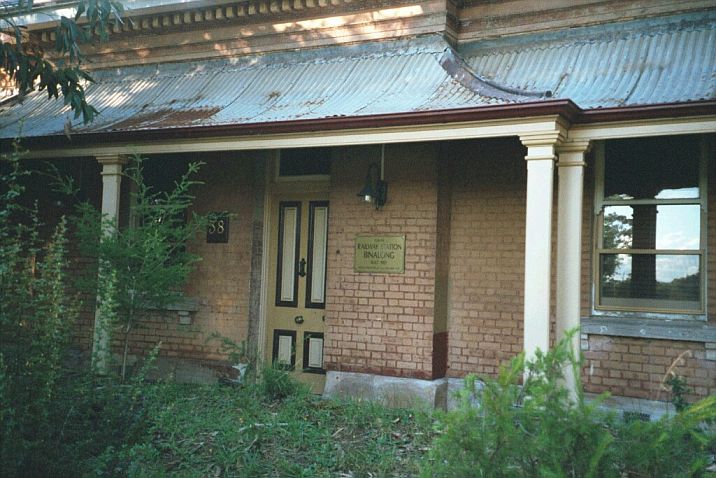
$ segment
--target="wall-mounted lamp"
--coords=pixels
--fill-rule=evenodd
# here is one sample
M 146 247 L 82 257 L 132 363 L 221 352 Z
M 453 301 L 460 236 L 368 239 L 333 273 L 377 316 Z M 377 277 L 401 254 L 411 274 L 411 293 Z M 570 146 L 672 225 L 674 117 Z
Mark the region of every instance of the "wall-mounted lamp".
M 375 206 L 376 210 L 384 206 L 387 200 L 387 192 L 388 184 L 384 180 L 384 174 L 385 146 L 381 144 L 381 160 L 380 165 L 377 163 L 372 163 L 369 167 L 365 185 L 357 195 L 362 198 L 365 202 L 371 203 Z

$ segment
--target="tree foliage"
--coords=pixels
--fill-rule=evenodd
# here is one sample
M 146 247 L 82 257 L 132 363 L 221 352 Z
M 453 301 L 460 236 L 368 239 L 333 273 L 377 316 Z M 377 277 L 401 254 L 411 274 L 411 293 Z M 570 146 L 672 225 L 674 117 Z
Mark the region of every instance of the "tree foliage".
M 148 311 L 160 309 L 182 297 L 181 289 L 199 257 L 188 250 L 187 246 L 207 222 L 208 217 L 190 212 L 194 198 L 192 190 L 199 182 L 193 179 L 202 163 L 191 163 L 170 191 L 157 191 L 144 180 L 143 159 L 136 155 L 124 173 L 131 184 L 131 225 L 120 228 L 115 219 L 104 217 L 93 205 L 86 203 L 81 204 L 75 221 L 79 248 L 84 256 L 97 258 L 98 269 L 86 270 L 89 280 L 86 286 L 98 297 L 100 315 L 108 328 L 107 333 L 120 329 L 124 339 L 123 376 L 125 371 L 129 336 Z
M 61 16 L 55 28 L 56 39 L 53 52 L 48 52 L 28 35 L 27 26 L 23 24 L 20 17 L 33 11 L 33 0 L 19 0 L 16 6 L 8 6 L 0 7 L 0 32 L 5 32 L 0 38 L 0 69 L 12 80 L 21 98 L 33 91 L 46 91 L 49 99 L 58 98 L 61 93 L 65 105 L 69 105 L 76 118 L 81 117 L 85 123 L 91 122 L 98 112 L 93 106 L 88 104 L 85 98 L 85 85 L 93 81 L 92 76 L 83 69 L 84 57 L 80 47 L 96 39 L 106 40 L 112 24 L 122 23 L 123 4 L 114 0 L 79 0 L 76 5 L 76 15 L 72 18 Z

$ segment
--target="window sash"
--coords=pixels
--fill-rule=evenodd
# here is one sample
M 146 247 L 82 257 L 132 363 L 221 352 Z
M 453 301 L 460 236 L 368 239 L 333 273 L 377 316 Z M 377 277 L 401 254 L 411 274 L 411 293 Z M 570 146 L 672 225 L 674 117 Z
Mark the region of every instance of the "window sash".
M 605 168 L 604 141 L 596 142 L 595 147 L 596 162 L 595 173 L 595 198 L 594 205 L 595 211 L 594 244 L 592 260 L 593 272 L 592 282 L 594 302 L 592 308 L 596 312 L 639 312 L 644 313 L 698 315 L 705 320 L 707 293 L 706 287 L 707 263 L 706 247 L 707 241 L 707 159 L 708 145 L 705 137 L 701 137 L 701 154 L 699 160 L 699 198 L 657 199 L 604 199 Z M 604 301 L 601 295 L 601 282 L 602 266 L 601 257 L 606 254 L 653 255 L 690 255 L 699 257 L 700 302 L 698 307 L 692 307 L 693 302 L 682 308 L 670 308 L 652 299 L 636 299 L 630 304 L 628 300 L 620 303 L 609 300 Z M 700 249 L 679 249 L 603 248 L 604 230 L 604 211 L 606 206 L 637 206 L 641 205 L 700 205 Z
M 636 311 L 648 309 L 653 312 L 696 314 L 702 310 L 704 298 L 702 283 L 704 268 L 703 254 L 697 252 L 672 254 L 644 252 L 636 254 L 619 250 L 599 254 L 597 266 L 599 273 L 596 293 L 599 300 L 599 308 L 610 310 L 614 309 Z M 676 257 L 682 257 L 687 266 L 697 265 L 697 269 L 683 269 L 686 275 L 675 277 L 670 272 L 669 263 Z M 654 261 L 641 262 L 641 266 L 651 268 L 651 274 L 635 276 L 634 272 L 637 267 L 636 256 L 644 258 L 651 257 Z M 606 259 L 614 255 L 613 272 L 608 278 L 603 275 Z M 618 279 L 617 267 L 624 272 L 628 271 L 629 278 Z M 693 280 L 697 281 L 697 287 L 693 288 Z M 616 258 L 621 255 L 624 259 Z M 618 262 L 623 260 L 626 264 Z

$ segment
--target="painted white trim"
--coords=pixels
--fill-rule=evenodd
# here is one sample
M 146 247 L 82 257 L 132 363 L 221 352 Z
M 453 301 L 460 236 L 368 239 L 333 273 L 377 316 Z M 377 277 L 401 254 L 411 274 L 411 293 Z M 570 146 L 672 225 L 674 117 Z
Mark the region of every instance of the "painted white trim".
M 148 140 L 140 143 L 111 145 L 112 146 L 90 145 L 80 147 L 58 148 L 31 151 L 28 156 L 32 158 L 51 158 L 70 157 L 103 154 L 157 154 L 203 152 L 237 150 L 257 150 L 306 147 L 321 147 L 415 142 L 520 136 L 562 130 L 562 119 L 556 115 L 549 116 L 456 123 L 344 130 L 298 133 L 259 135 L 229 138 L 214 138 L 179 140 Z
M 29 151 L 28 158 L 53 158 L 87 156 L 94 156 L 102 154 L 146 154 L 277 149 L 281 148 L 342 146 L 504 137 L 519 136 L 559 131 L 567 134 L 566 139 L 570 141 L 588 141 L 636 137 L 711 133 L 716 132 L 716 115 L 692 117 L 629 121 L 575 125 L 568 130 L 562 119 L 557 115 L 546 116 L 440 124 L 295 133 L 257 135 L 229 138 L 216 138 L 169 140 L 147 140 L 143 142 L 120 144 L 108 146 L 96 145 L 62 148 L 36 149 Z
M 583 201 L 584 156 L 590 144 L 586 142 L 580 142 L 568 148 L 558 148 L 558 181 L 556 279 L 556 341 L 562 340 L 567 332 L 580 327 L 581 291 L 582 207 Z M 564 375 L 566 387 L 573 399 L 577 397 L 577 378 L 572 367 L 568 367 Z M 571 351 L 578 357 L 580 346 L 580 336 L 578 330 L 571 339 Z
M 586 125 L 575 125 L 568 131 L 568 139 L 572 141 L 583 141 L 658 136 L 711 133 L 716 132 L 716 115 L 679 118 L 667 118 L 648 120 L 639 120 L 605 123 L 598 123 Z

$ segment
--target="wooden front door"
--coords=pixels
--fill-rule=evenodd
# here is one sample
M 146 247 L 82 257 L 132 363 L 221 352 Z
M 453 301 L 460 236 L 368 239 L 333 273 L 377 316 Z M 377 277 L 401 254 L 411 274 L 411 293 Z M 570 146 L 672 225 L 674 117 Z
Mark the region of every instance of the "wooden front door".
M 272 206 L 269 274 L 268 272 L 266 361 L 290 369 L 296 378 L 310 385 L 314 393 L 322 393 L 325 382 L 325 373 L 323 365 L 323 348 L 325 336 L 326 270 L 328 220 L 329 206 L 325 195 L 313 194 L 278 195 Z

